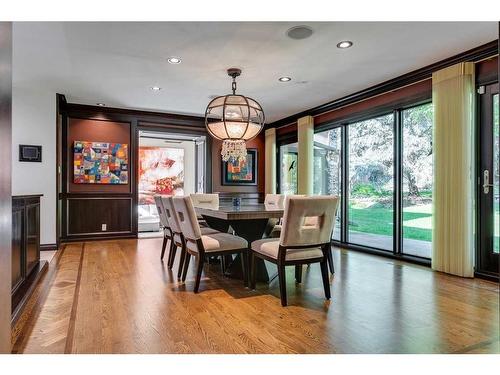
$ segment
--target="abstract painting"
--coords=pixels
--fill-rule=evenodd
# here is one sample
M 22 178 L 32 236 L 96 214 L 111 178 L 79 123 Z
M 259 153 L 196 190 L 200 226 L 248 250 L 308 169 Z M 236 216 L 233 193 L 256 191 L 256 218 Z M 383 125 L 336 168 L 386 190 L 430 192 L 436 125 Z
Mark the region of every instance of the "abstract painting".
M 257 185 L 257 149 L 247 149 L 247 155 L 245 160 L 230 160 L 227 162 L 222 161 L 222 185 Z
M 154 204 L 154 194 L 175 195 L 184 195 L 184 149 L 180 148 L 141 146 L 139 149 L 139 205 Z
M 74 178 L 73 182 L 76 184 L 128 184 L 128 144 L 100 142 L 74 141 Z

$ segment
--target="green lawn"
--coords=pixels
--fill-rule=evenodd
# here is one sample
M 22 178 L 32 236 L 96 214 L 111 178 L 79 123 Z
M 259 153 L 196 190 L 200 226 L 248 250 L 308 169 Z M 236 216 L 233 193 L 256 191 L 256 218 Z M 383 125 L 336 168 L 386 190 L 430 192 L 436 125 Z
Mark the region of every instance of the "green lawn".
M 350 205 L 349 210 L 349 214 L 350 230 L 360 232 L 392 236 L 393 232 L 393 213 L 392 209 L 376 207 L 361 207 Z M 427 241 L 431 241 L 432 233 L 432 221 L 431 204 L 417 205 L 404 208 L 403 219 L 403 236 L 407 239 L 413 239 Z
M 373 201 L 371 206 L 366 202 L 356 205 L 350 204 L 349 209 L 349 229 L 352 231 L 391 236 L 393 235 L 393 210 L 391 209 L 376 207 L 376 201 Z M 432 204 L 424 204 L 405 207 L 403 211 L 403 235 L 405 239 L 411 239 L 427 241 L 431 241 L 432 237 Z M 498 205 L 495 205 L 495 215 L 494 252 L 498 253 L 500 245 L 500 234 L 499 229 L 500 215 Z

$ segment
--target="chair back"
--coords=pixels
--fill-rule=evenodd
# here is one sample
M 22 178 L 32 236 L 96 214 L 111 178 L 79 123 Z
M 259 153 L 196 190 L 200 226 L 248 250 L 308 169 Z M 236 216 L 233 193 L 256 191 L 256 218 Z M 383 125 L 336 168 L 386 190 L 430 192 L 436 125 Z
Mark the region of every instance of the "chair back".
M 161 227 L 165 228 L 169 228 L 170 226 L 167 219 L 162 201 L 162 196 L 160 195 L 154 195 L 154 199 L 155 203 L 158 213 Z
M 210 194 L 200 193 L 196 193 L 194 194 L 190 194 L 191 199 L 194 207 L 211 209 L 216 210 L 219 208 L 219 194 L 215 193 Z
M 282 229 L 280 236 L 280 243 L 283 247 L 296 246 L 320 245 L 331 242 L 331 234 L 333 230 L 339 198 L 335 196 L 322 196 L 304 197 L 290 196 L 286 198 Z
M 270 208 L 283 209 L 284 202 L 285 196 L 281 194 L 266 194 L 264 204 L 266 208 Z
M 180 226 L 179 219 L 174 206 L 173 203 L 173 197 L 171 196 L 163 196 L 161 199 L 164 208 L 165 214 L 166 217 L 171 230 L 175 233 L 181 233 L 182 231 Z
M 181 197 L 173 197 L 173 203 L 179 220 L 179 224 L 182 232 L 185 238 L 192 240 L 196 240 L 201 238 L 201 232 L 196 213 L 192 202 L 190 196 L 185 196 Z

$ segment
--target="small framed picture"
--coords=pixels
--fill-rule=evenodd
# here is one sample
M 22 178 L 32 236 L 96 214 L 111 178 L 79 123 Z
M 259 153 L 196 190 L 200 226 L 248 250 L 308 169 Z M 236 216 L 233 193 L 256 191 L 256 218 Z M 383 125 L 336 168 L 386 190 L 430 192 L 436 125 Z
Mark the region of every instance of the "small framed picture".
M 256 149 L 247 149 L 247 155 L 245 160 L 231 160 L 227 162 L 222 161 L 222 185 L 257 185 L 257 173 L 258 153 Z

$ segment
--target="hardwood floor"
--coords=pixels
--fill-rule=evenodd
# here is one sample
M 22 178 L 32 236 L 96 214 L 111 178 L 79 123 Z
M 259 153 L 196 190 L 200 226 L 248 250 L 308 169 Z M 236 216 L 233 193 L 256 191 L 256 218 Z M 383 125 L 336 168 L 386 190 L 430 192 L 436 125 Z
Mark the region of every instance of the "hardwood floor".
M 434 272 L 424 267 L 351 251 L 335 249 L 334 254 L 336 275 L 331 278 L 332 298 L 329 303 L 324 300 L 319 265 L 305 268 L 301 285 L 295 285 L 293 267 L 287 270 L 289 307 L 281 308 L 277 279 L 269 285 L 259 283 L 256 291 L 245 289 L 241 281 L 223 278 L 217 265 L 206 266 L 199 294 L 193 294 L 194 266 L 190 271 L 185 285 L 176 281 L 177 261 L 172 272 L 160 260 L 161 238 L 69 244 L 55 256 L 45 277 L 33 297 L 37 299 L 23 328 L 14 341 L 13 352 L 18 353 L 499 353 L 499 284 L 476 279 L 469 280 Z

